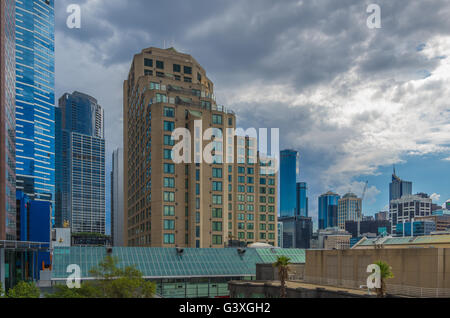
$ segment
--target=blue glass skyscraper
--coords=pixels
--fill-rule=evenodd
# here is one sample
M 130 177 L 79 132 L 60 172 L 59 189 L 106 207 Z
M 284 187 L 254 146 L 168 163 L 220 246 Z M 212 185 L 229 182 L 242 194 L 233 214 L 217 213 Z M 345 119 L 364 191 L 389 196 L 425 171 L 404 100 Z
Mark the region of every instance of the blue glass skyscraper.
M 15 4 L 14 0 L 1 0 L 0 4 L 0 108 L 0 185 L 1 189 L 0 194 L 0 240 L 16 240 L 16 193 L 15 189 L 16 185 L 15 168 L 15 95 Z
M 307 183 L 303 182 L 298 182 L 300 183 L 297 183 L 296 194 L 297 204 L 296 211 L 296 215 L 304 217 L 308 217 L 309 212 L 307 192 L 308 188 Z
M 392 181 L 389 186 L 390 194 L 390 201 L 400 199 L 402 196 L 407 195 L 411 195 L 412 193 L 412 182 L 408 181 L 405 181 L 399 178 L 396 174 L 395 167 L 394 170 L 392 177 Z
M 22 0 L 16 2 L 16 154 L 17 189 L 23 191 L 31 200 L 55 202 L 55 103 L 54 89 L 55 85 L 54 74 L 54 0 Z
M 297 177 L 298 171 L 297 167 L 299 155 L 297 151 L 291 150 L 283 150 L 280 154 L 280 217 L 292 217 L 296 215 L 297 204 L 296 193 Z
M 57 150 L 56 163 L 56 226 L 61 227 L 68 220 L 73 233 L 96 233 L 105 234 L 105 151 L 104 128 L 104 114 L 103 110 L 94 97 L 78 92 L 71 94 L 64 94 L 59 100 L 59 106 L 56 113 L 56 146 Z
M 324 229 L 338 226 L 337 220 L 338 212 L 338 202 L 341 197 L 337 194 L 332 192 L 328 192 L 321 195 L 318 200 L 318 213 L 319 229 Z

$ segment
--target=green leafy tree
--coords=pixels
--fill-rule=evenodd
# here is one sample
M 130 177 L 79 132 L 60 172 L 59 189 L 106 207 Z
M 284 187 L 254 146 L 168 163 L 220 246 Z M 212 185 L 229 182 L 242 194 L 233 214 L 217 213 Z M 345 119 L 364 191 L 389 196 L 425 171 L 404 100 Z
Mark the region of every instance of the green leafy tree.
M 281 298 L 285 298 L 287 297 L 286 290 L 286 281 L 288 278 L 289 266 L 291 263 L 289 258 L 285 256 L 278 256 L 276 262 L 272 266 L 278 269 L 278 278 L 280 281 L 280 286 L 281 284 L 280 290 L 280 294 Z
M 4 291 L 2 283 L 0 281 L 0 298 L 4 298 L 5 296 L 5 291 Z
M 386 296 L 386 280 L 389 279 L 394 278 L 393 272 L 392 271 L 392 267 L 387 264 L 387 263 L 383 261 L 379 261 L 375 263 L 380 269 L 381 288 L 376 288 L 377 296 L 381 298 Z
M 99 265 L 90 271 L 91 277 L 96 277 L 95 281 L 84 282 L 79 289 L 70 289 L 66 286 L 58 286 L 55 294 L 45 296 L 49 298 L 153 298 L 156 288 L 155 283 L 149 282 L 142 278 L 142 273 L 134 267 L 127 267 L 123 269 L 117 266 L 117 259 L 108 255 Z
M 27 282 L 21 281 L 13 288 L 8 291 L 7 296 L 9 298 L 39 298 L 40 296 L 40 290 L 36 285 L 34 282 Z

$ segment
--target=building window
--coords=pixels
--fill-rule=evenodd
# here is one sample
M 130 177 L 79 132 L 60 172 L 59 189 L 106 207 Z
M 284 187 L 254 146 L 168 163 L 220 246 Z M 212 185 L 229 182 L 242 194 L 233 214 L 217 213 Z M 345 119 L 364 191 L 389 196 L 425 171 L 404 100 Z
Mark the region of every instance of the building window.
M 188 77 L 184 77 L 184 82 L 188 83 L 192 83 L 192 78 Z
M 222 236 L 218 235 L 213 235 L 213 237 L 212 244 L 215 245 L 221 245 L 222 243 Z
M 149 76 L 153 76 L 153 72 L 154 71 L 145 69 L 144 71 L 144 75 Z
M 175 186 L 175 179 L 173 178 L 169 178 L 165 177 L 164 180 L 164 187 L 169 188 L 174 188 Z
M 144 66 L 149 67 L 153 67 L 153 61 L 152 59 L 144 58 Z
M 213 208 L 212 211 L 212 217 L 215 218 L 222 218 L 222 208 Z
M 164 198 L 164 202 L 174 202 L 175 200 L 175 193 L 173 192 L 164 192 L 163 196 Z
M 172 158 L 172 150 L 166 149 L 164 149 L 164 159 L 167 160 L 171 160 Z
M 199 73 L 197 73 L 197 79 L 200 83 L 202 79 L 202 75 Z
M 175 173 L 174 168 L 175 170 L 175 165 L 173 164 L 169 164 L 165 163 L 164 166 L 164 173 L 169 174 L 173 174 Z
M 171 107 L 164 107 L 164 115 L 165 117 L 174 118 L 175 116 L 175 109 Z
M 218 182 L 214 181 L 213 184 L 213 191 L 222 191 L 222 182 Z
M 222 168 L 213 168 L 212 172 L 213 178 L 222 178 L 223 174 L 222 173 Z
M 170 132 L 174 131 L 175 127 L 175 123 L 174 122 L 164 121 L 164 131 L 169 132 Z
M 156 68 L 160 69 L 164 69 L 164 62 L 162 61 L 156 61 Z
M 213 204 L 216 205 L 222 205 L 222 195 L 213 195 L 212 200 L 213 198 Z
M 174 234 L 164 234 L 164 244 L 174 244 L 175 242 L 174 238 Z
M 181 81 L 181 76 L 177 75 L 175 75 L 175 80 L 177 81 Z
M 175 214 L 175 207 L 173 206 L 164 206 L 164 216 L 174 216 Z
M 222 222 L 212 222 L 212 230 L 216 232 L 221 232 L 222 230 Z
M 168 135 L 164 135 L 164 145 L 169 146 L 174 146 L 174 141 L 171 136 Z
M 184 73 L 186 74 L 190 74 L 188 75 L 192 74 L 192 67 L 184 66 Z
M 181 72 L 181 66 L 177 64 L 173 64 L 173 72 L 179 72 L 177 73 Z
M 218 125 L 222 125 L 223 119 L 222 115 L 213 114 L 212 118 L 213 124 Z
M 164 220 L 164 230 L 174 230 L 175 228 L 175 221 L 173 220 Z
M 164 76 L 166 75 L 162 72 L 156 72 L 156 76 L 162 78 L 166 77 Z

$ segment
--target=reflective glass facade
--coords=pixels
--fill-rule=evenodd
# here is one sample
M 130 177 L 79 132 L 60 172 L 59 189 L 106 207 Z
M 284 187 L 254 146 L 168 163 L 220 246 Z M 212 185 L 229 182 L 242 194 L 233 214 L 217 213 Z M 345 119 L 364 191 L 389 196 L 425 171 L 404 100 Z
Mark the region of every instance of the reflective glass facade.
M 16 2 L 16 154 L 17 189 L 21 190 L 33 200 L 49 201 L 54 204 L 55 196 L 55 137 L 54 57 L 54 0 L 22 0 Z
M 338 202 L 340 197 L 337 193 L 329 192 L 320 196 L 318 200 L 318 211 L 319 225 L 319 229 L 324 229 L 338 226 L 337 225 Z
M 297 151 L 291 150 L 285 150 L 281 151 L 280 166 L 280 216 L 285 217 L 294 216 L 297 208 L 296 191 L 297 165 L 299 156 Z
M 55 222 L 57 227 L 62 227 L 65 221 L 69 221 L 73 233 L 96 233 L 105 234 L 105 151 L 104 128 L 104 111 L 94 98 L 83 93 L 75 92 L 71 94 L 64 94 L 59 100 L 59 106 L 56 112 L 56 125 L 57 129 L 56 138 L 57 149 L 56 166 L 57 185 L 56 189 L 56 218 Z
M 412 194 L 412 182 L 402 180 L 396 175 L 394 170 L 394 172 L 392 176 L 392 182 L 389 187 L 390 191 L 390 201 L 399 199 L 403 196 Z
M 0 75 L 0 134 L 1 138 L 0 151 L 0 186 L 2 190 L 0 193 L 0 240 L 16 240 L 16 228 L 15 185 L 16 181 L 15 172 L 15 74 L 15 5 L 14 0 L 2 0 L 0 3 Z
M 307 183 L 301 182 L 297 183 L 296 198 L 297 202 L 296 213 L 297 216 L 308 217 L 308 213 L 309 213 L 307 192 L 308 188 Z

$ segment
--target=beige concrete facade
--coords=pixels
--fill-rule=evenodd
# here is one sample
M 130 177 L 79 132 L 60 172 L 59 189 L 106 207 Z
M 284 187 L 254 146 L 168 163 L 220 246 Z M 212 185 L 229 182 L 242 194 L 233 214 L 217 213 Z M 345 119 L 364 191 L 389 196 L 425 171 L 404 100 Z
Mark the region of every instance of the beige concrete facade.
M 149 48 L 134 56 L 128 79 L 124 83 L 124 143 L 125 241 L 128 246 L 221 248 L 227 245 L 229 239 L 239 240 L 247 243 L 262 242 L 276 245 L 277 203 L 277 174 L 260 176 L 259 159 L 252 165 L 246 160 L 241 163 L 236 160 L 243 151 L 258 158 L 252 139 L 236 137 L 227 130 L 236 128 L 236 118 L 234 113 L 216 104 L 214 96 L 214 85 L 208 78 L 203 68 L 189 55 L 179 53 L 172 49 Z M 191 150 L 190 163 L 175 163 L 169 154 L 180 142 L 171 140 L 173 129 L 186 128 L 191 134 Z M 221 157 L 223 163 L 195 163 L 198 156 L 213 141 L 209 140 L 197 140 L 196 136 L 203 135 L 208 128 L 220 128 L 224 140 L 216 141 L 214 154 Z M 231 154 L 234 163 L 228 164 L 226 156 Z M 260 179 L 266 179 L 265 185 L 260 185 Z M 235 151 L 224 153 L 228 148 Z M 237 148 L 242 143 L 243 149 Z
M 356 288 L 366 285 L 368 276 L 367 266 L 381 260 L 389 264 L 395 277 L 387 281 L 387 289 L 390 294 L 397 295 L 420 297 L 450 297 L 450 248 L 414 248 L 392 249 L 373 249 L 355 250 L 356 249 L 336 251 L 312 250 L 306 250 L 305 282 L 330 285 L 339 287 Z
M 338 213 L 337 220 L 339 228 L 345 230 L 345 221 L 355 221 L 362 220 L 361 215 L 362 215 L 361 211 L 362 203 L 361 199 L 356 196 L 356 195 L 352 193 L 348 193 L 341 198 L 338 202 Z

